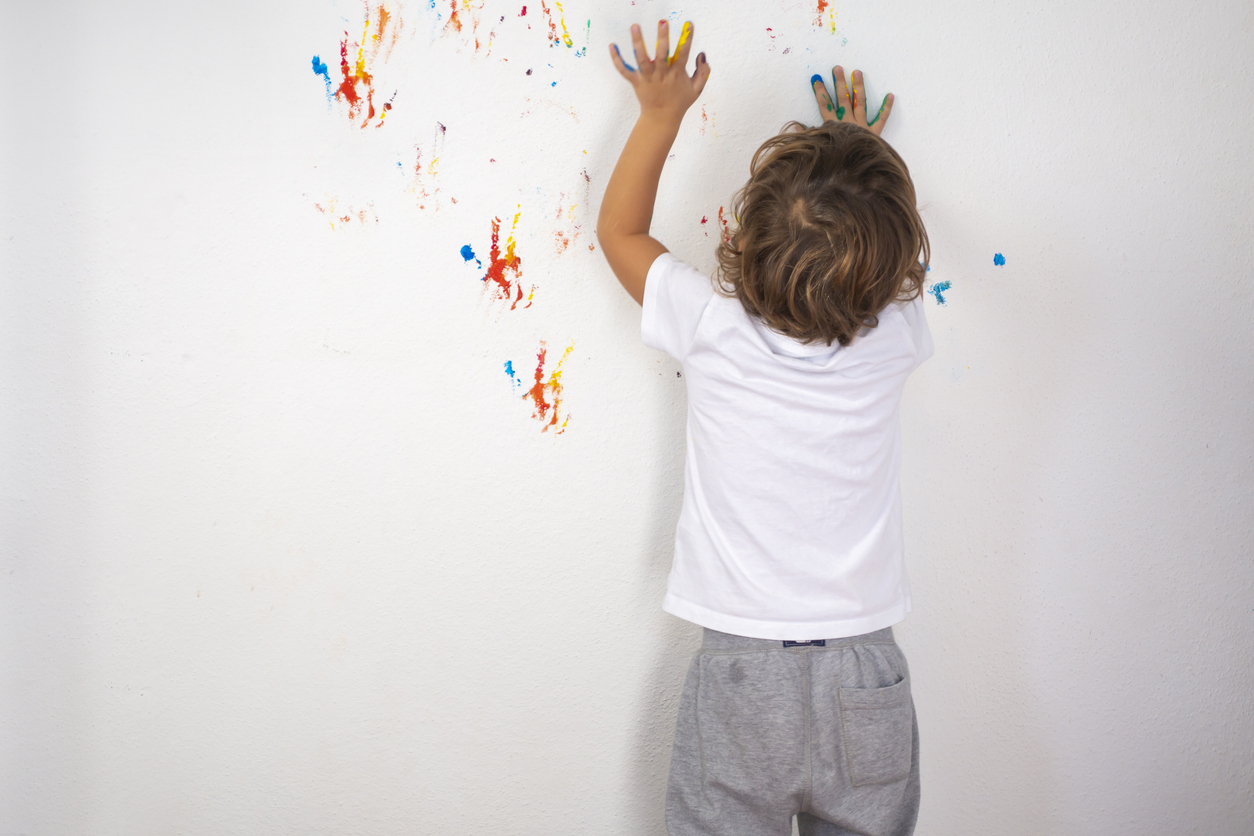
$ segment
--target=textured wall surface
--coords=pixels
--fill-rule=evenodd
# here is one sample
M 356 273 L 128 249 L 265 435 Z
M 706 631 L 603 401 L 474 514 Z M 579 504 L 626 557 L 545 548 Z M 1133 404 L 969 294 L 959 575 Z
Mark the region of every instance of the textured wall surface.
M 654 232 L 679 255 L 708 270 L 725 208 L 758 144 L 791 118 L 815 119 L 808 78 L 837 64 L 865 69 L 873 102 L 891 89 L 899 99 L 885 135 L 910 163 L 933 245 L 927 309 L 938 351 L 910 382 L 903 407 L 907 536 L 915 609 L 897 633 L 911 661 L 923 742 L 921 836 L 1254 833 L 1254 156 L 1254 7 L 1242 0 L 1190 4 L 712 0 L 688 3 L 494 0 L 4 4 L 0 25 L 9 70 L 0 128 L 0 834 L 664 834 L 662 803 L 678 689 L 700 630 L 659 611 L 682 483 L 684 386 L 673 361 L 639 344 L 639 313 L 594 250 L 597 202 L 636 110 L 604 52 L 633 23 L 691 19 L 714 74 L 684 126 L 662 185 Z

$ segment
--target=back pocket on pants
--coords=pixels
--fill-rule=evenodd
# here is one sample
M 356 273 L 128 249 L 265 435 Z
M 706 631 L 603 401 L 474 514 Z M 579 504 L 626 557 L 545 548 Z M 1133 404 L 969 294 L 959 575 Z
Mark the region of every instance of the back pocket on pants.
M 911 769 L 913 738 L 913 709 L 907 676 L 895 684 L 884 688 L 860 689 L 842 687 L 839 691 L 842 716 L 842 732 L 851 783 L 855 787 L 860 786 L 892 783 L 907 778 Z

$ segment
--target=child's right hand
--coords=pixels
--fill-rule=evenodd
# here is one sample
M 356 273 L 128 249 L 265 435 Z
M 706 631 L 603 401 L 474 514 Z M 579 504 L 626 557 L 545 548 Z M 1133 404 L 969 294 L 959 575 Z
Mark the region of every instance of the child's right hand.
M 632 25 L 631 31 L 636 67 L 632 67 L 624 62 L 617 45 L 611 45 L 611 57 L 620 74 L 632 84 L 640 105 L 642 115 L 661 115 L 678 123 L 686 111 L 698 98 L 710 74 L 710 69 L 703 52 L 697 55 L 693 76 L 686 73 L 686 62 L 691 48 L 693 28 L 690 22 L 684 23 L 674 56 L 669 56 L 669 35 L 667 21 L 659 21 L 655 57 L 650 61 L 639 25 Z
M 833 121 L 850 122 L 869 129 L 876 135 L 880 135 L 891 111 L 894 97 L 891 93 L 886 96 L 875 117 L 868 123 L 866 113 L 862 71 L 853 70 L 853 96 L 851 101 L 850 92 L 846 84 L 842 67 L 838 65 L 833 68 L 832 72 L 836 96 L 835 104 L 829 95 L 822 77 L 816 73 L 811 79 L 811 85 L 824 122 Z

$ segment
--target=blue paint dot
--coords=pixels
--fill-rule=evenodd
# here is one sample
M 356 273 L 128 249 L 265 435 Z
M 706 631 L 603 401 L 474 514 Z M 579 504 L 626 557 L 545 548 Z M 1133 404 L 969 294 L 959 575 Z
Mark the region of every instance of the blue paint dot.
M 517 377 L 511 361 L 506 361 L 504 364 L 505 373 L 510 377 L 515 389 L 521 386 L 521 382 Z
M 935 297 L 938 304 L 942 305 L 946 304 L 943 294 L 951 288 L 951 281 L 946 281 L 935 283 L 926 291 Z
M 1004 266 L 1006 262 L 1004 255 L 1000 253 L 995 253 L 993 260 L 994 265 L 999 266 Z
M 476 258 L 471 245 L 467 244 L 460 249 L 460 254 L 466 262 Z
M 555 87 L 557 82 L 555 81 L 551 83 L 551 87 Z
M 328 107 L 332 103 L 333 99 L 332 85 L 327 64 L 321 61 L 319 56 L 315 55 L 312 59 L 312 68 L 314 73 L 323 77 Z

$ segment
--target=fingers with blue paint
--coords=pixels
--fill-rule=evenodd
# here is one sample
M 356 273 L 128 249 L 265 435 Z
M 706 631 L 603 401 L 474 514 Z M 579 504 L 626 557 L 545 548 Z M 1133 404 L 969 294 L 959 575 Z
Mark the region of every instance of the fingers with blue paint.
M 628 64 L 623 60 L 617 44 L 612 44 L 612 59 L 620 71 L 635 72 L 636 68 Z
M 834 105 L 821 75 L 816 74 L 811 77 L 812 91 L 816 98 L 823 121 L 839 121 L 842 114 L 838 115 Z
M 692 43 L 694 28 L 690 21 L 683 24 L 675 53 L 669 55 L 669 24 L 663 19 L 658 25 L 657 47 L 652 60 L 644 44 L 640 26 L 632 25 L 631 33 L 636 66 L 627 65 L 617 44 L 610 44 L 611 59 L 619 73 L 633 85 L 643 112 L 652 111 L 663 111 L 679 119 L 700 94 L 710 73 L 710 68 L 703 53 L 698 54 L 692 76 L 687 75 L 686 66 Z

